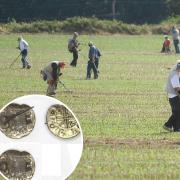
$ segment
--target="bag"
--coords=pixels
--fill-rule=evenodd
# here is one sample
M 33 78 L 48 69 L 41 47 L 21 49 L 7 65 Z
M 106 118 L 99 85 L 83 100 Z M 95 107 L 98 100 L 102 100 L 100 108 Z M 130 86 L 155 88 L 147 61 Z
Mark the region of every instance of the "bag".
M 70 41 L 69 39 L 68 46 L 68 50 L 71 52 L 75 46 L 74 45 L 74 40 L 72 38 Z

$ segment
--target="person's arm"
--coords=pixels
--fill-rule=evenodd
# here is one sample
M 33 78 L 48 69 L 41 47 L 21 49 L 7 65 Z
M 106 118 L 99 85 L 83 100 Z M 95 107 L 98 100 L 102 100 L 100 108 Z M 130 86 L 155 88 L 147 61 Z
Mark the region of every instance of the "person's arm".
M 175 87 L 177 88 L 174 88 L 177 93 L 180 94 L 180 87 Z

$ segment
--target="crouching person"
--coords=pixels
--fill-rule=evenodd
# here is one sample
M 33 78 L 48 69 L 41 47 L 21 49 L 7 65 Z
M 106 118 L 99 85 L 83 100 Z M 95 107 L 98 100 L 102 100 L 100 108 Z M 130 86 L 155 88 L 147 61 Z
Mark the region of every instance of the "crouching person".
M 47 81 L 48 86 L 46 94 L 48 96 L 54 96 L 56 94 L 55 90 L 56 92 L 58 81 L 60 76 L 62 75 L 61 70 L 62 69 L 64 68 L 65 64 L 64 62 L 56 61 L 52 61 L 51 63 L 42 70 L 41 71 L 42 77 L 43 75 L 43 80 L 46 81 Z
M 171 51 L 171 42 L 168 37 L 169 36 L 165 36 L 164 35 L 165 39 L 163 43 L 163 46 L 161 52 L 162 53 L 170 53 Z

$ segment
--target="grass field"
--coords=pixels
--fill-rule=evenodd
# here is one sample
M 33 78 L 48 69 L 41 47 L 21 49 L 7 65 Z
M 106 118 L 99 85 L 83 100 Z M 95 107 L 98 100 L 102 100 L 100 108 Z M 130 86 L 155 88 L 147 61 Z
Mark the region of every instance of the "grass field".
M 47 85 L 42 80 L 39 72 L 49 61 L 60 59 L 64 60 L 68 64 L 64 70 L 62 81 L 66 84 L 66 86 L 74 91 L 72 94 L 65 93 L 63 87 L 59 86 L 56 98 L 68 105 L 73 111 L 79 119 L 84 135 L 84 151 L 80 162 L 76 170 L 69 178 L 70 179 L 155 179 L 180 179 L 180 134 L 165 132 L 162 128 L 163 123 L 167 120 L 170 114 L 170 109 L 164 89 L 168 72 L 167 67 L 171 67 L 180 56 L 176 55 L 167 55 L 159 53 L 162 45 L 163 36 L 119 36 L 121 35 L 103 36 L 83 35 L 78 39 L 82 42 L 87 44 L 89 40 L 93 41 L 101 50 L 103 55 L 100 61 L 100 72 L 98 80 L 85 80 L 88 46 L 82 45 L 77 68 L 71 68 L 69 64 L 72 55 L 67 50 L 67 40 L 72 36 L 64 35 L 59 35 L 37 34 L 31 35 L 27 34 L 23 35 L 30 45 L 30 51 L 29 56 L 33 66 L 31 70 L 22 70 L 19 61 L 10 69 L 8 67 L 12 60 L 18 56 L 18 52 L 15 48 L 17 45 L 17 34 L 10 35 L 0 35 L 0 93 L 0 107 L 16 97 L 28 94 L 45 94 Z

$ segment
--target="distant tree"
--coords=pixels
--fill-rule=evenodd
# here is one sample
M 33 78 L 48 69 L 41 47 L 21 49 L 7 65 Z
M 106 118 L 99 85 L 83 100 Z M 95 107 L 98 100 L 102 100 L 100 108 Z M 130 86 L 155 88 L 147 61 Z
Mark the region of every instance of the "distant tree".
M 170 0 L 168 1 L 171 12 L 171 14 L 176 15 L 180 15 L 180 0 Z
M 119 18 L 125 22 L 130 23 L 135 23 L 139 24 L 146 23 L 157 23 L 169 16 L 169 10 L 167 0 L 128 0 L 124 1 L 118 1 L 116 5 L 116 11 L 119 12 L 120 16 Z
M 170 13 L 178 14 L 180 10 L 180 0 L 97 0 L 37 0 L 0 0 L 0 21 L 8 21 L 14 18 L 18 21 L 26 21 L 46 19 L 46 20 L 59 19 L 64 19 L 69 17 L 78 16 L 90 17 L 93 16 L 103 19 L 118 19 L 123 21 L 127 23 L 135 23 L 139 24 L 146 23 L 157 23 L 165 19 L 170 15 Z M 168 10 L 170 6 L 171 10 Z

